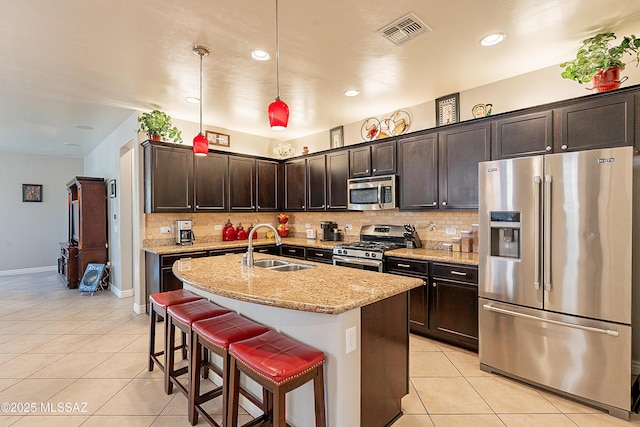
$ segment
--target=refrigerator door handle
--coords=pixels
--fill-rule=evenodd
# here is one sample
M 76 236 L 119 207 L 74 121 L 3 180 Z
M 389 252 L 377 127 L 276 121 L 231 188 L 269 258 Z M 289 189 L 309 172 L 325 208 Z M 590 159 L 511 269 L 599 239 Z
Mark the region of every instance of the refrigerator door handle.
M 551 175 L 545 175 L 544 207 L 543 227 L 544 229 L 544 273 L 543 272 L 544 288 L 545 291 L 551 291 L 551 212 L 551 199 L 552 177 Z
M 536 316 L 495 307 L 490 304 L 485 304 L 481 307 L 486 310 L 502 314 L 525 318 L 547 323 L 583 330 L 591 332 L 604 334 L 615 337 L 619 337 L 619 332 L 614 330 L 598 328 L 568 323 L 550 319 L 547 319 Z
M 540 223 L 540 188 L 542 180 L 541 177 L 536 175 L 533 179 L 535 185 L 534 216 L 534 275 L 533 288 L 537 291 L 540 287 Z

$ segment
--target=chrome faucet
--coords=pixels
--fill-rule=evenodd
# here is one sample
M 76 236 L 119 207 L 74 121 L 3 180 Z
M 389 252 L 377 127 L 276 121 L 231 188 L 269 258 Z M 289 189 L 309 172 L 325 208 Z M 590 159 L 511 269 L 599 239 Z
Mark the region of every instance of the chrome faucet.
M 273 225 L 266 223 L 262 223 L 264 224 L 259 224 L 254 227 L 249 234 L 248 241 L 248 249 L 247 253 L 243 257 L 243 265 L 250 267 L 253 267 L 254 262 L 253 253 L 253 245 L 252 241 L 254 233 L 256 230 L 262 227 L 266 227 L 271 229 L 274 232 L 276 241 L 276 246 L 282 245 L 282 238 L 278 235 L 277 231 Z

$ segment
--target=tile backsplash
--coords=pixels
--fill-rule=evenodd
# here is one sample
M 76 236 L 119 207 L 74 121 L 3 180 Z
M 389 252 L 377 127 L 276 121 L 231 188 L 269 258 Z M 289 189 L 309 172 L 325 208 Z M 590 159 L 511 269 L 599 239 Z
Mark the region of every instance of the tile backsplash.
M 287 212 L 289 218 L 290 236 L 304 238 L 307 223 L 321 235 L 320 221 L 332 221 L 337 223 L 339 228 L 344 230 L 346 225 L 351 225 L 353 230 L 345 231 L 345 240 L 358 240 L 360 227 L 369 224 L 414 225 L 423 243 L 431 242 L 432 246 L 442 242 L 449 242 L 452 237 L 460 237 L 460 231 L 471 231 L 471 224 L 478 223 L 478 213 L 449 211 L 407 212 L 394 210 L 358 212 Z M 240 223 L 247 229 L 251 224 L 266 223 L 277 224 L 276 212 L 260 212 L 246 213 L 229 212 L 225 213 L 155 214 L 145 214 L 145 245 L 173 244 L 175 242 L 173 234 L 162 234 L 159 228 L 167 226 L 175 227 L 175 220 L 192 220 L 196 242 L 213 242 L 222 240 L 222 230 L 215 230 L 216 225 L 224 226 L 229 218 L 236 228 Z M 258 232 L 262 238 L 267 230 L 263 229 Z M 447 229 L 453 233 L 447 235 Z

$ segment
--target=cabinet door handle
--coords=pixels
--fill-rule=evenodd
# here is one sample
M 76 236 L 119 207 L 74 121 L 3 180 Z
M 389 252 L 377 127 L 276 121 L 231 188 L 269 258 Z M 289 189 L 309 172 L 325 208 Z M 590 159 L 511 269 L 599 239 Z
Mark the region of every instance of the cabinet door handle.
M 199 205 L 194 206 L 198 209 L 199 207 L 200 209 L 200 205 Z
M 188 206 L 187 204 L 187 208 L 191 209 L 189 208 L 193 207 L 189 204 Z
M 562 145 L 561 148 L 563 150 L 567 150 L 568 146 L 566 145 Z
M 461 272 L 452 270 L 451 269 L 450 274 L 462 276 L 466 276 L 468 274 L 465 272 Z
M 291 253 L 296 253 L 296 250 L 294 249 L 288 249 L 288 252 Z
M 548 152 L 550 152 L 552 149 L 552 147 L 550 146 L 546 146 L 545 150 Z
M 324 203 L 321 207 L 321 208 L 325 208 L 325 204 Z
M 261 209 L 261 206 L 259 205 L 258 204 L 257 209 Z
M 447 206 L 447 202 L 445 201 L 443 201 L 442 204 L 443 206 Z
M 376 172 L 378 170 L 375 168 L 374 167 L 373 172 Z
M 305 205 L 302 205 L 302 209 L 305 209 Z
M 437 206 L 438 202 L 436 201 L 435 200 L 432 204 L 432 206 Z
M 315 256 L 322 257 L 323 257 L 326 255 L 322 253 L 315 253 Z
M 255 206 L 251 206 L 251 209 L 255 209 Z
M 369 173 L 369 169 L 367 169 L 366 168 L 365 173 Z
M 399 263 L 396 265 L 399 267 L 407 268 L 411 268 L 411 266 L 407 264 L 403 264 Z
M 435 287 L 433 288 L 437 287 L 437 283 L 435 282 L 434 282 L 432 283 L 432 287 Z

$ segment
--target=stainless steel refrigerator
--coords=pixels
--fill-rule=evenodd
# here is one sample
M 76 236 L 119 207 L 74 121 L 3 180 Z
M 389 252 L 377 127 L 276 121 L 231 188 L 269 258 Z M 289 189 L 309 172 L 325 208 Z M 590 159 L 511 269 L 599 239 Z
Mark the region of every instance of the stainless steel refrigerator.
M 631 331 L 633 152 L 632 147 L 615 148 L 483 162 L 479 164 L 479 356 L 481 369 L 506 375 L 566 394 L 602 408 L 618 418 L 628 419 L 631 401 Z

